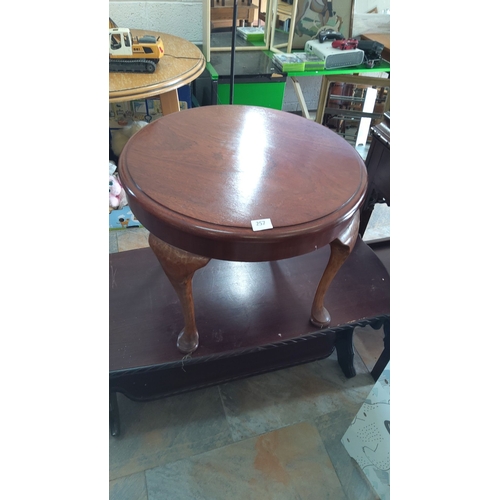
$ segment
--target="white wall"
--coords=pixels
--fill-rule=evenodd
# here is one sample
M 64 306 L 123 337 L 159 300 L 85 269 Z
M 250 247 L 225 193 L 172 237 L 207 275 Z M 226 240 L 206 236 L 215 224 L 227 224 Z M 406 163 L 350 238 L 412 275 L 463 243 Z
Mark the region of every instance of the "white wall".
M 203 0 L 165 0 L 161 1 L 147 0 L 140 1 L 132 0 L 109 0 L 109 16 L 118 26 L 123 27 L 163 32 L 186 39 L 196 44 L 202 44 L 202 4 Z
M 367 13 L 376 7 L 378 11 L 381 15 L 385 10 L 390 10 L 390 0 L 355 0 L 355 10 L 354 8 L 355 13 Z
M 298 77 L 297 80 L 300 85 L 308 110 L 312 111 L 317 109 L 318 102 L 321 83 L 321 77 Z M 287 78 L 282 109 L 285 111 L 301 111 L 301 109 L 293 84 L 289 78 Z

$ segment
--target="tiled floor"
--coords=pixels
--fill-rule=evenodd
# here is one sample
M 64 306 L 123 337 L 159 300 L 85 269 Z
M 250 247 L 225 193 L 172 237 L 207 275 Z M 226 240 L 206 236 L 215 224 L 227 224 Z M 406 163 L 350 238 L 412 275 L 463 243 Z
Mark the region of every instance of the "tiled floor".
M 375 383 L 369 372 L 383 349 L 383 333 L 367 327 L 354 332 L 356 378 L 346 379 L 337 362 L 335 352 L 327 359 L 146 403 L 135 403 L 118 394 L 122 433 L 118 438 L 110 437 L 109 454 L 110 500 L 244 500 L 288 500 L 295 499 L 374 500 L 378 497 L 341 443 L 341 439 Z M 109 231 L 109 253 L 125 251 L 148 246 L 145 228 L 130 228 L 125 230 Z M 377 204 L 364 236 L 365 241 L 389 237 L 389 207 Z
M 345 380 L 334 354 L 327 359 L 148 403 L 136 403 L 119 396 L 122 431 L 121 437 L 110 438 L 110 498 L 119 500 L 158 499 L 304 499 L 377 499 L 376 495 L 343 447 L 340 440 L 373 386 L 374 381 L 358 355 L 355 360 L 358 376 Z

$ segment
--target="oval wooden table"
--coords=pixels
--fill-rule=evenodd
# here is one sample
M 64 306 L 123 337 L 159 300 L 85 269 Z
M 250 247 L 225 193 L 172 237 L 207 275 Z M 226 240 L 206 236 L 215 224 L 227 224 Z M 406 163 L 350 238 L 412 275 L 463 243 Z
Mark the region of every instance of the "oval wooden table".
M 147 34 L 161 37 L 164 45 L 165 55 L 159 60 L 155 73 L 109 73 L 109 102 L 120 102 L 146 98 L 159 95 L 162 108 L 162 114 L 166 115 L 179 110 L 179 103 L 177 89 L 189 83 L 198 77 L 203 71 L 205 67 L 205 59 L 201 51 L 193 43 L 178 37 L 158 32 L 132 29 L 132 35 L 139 36 Z
M 185 325 L 177 340 L 177 347 L 184 353 L 193 352 L 198 346 L 199 337 L 196 325 L 192 289 L 192 279 L 195 272 L 213 259 L 247 262 L 271 261 L 290 258 L 311 252 L 330 244 L 331 254 L 312 303 L 310 322 L 321 328 L 330 324 L 330 315 L 323 305 L 325 294 L 333 278 L 354 247 L 358 233 L 360 208 L 367 190 L 367 172 L 361 157 L 350 144 L 324 126 L 290 113 L 260 107 L 229 105 L 200 107 L 163 117 L 143 128 L 128 141 L 119 159 L 120 178 L 125 188 L 131 210 L 140 222 L 150 231 L 149 243 L 176 292 L 182 305 Z M 254 230 L 252 222 L 270 219 L 272 229 Z

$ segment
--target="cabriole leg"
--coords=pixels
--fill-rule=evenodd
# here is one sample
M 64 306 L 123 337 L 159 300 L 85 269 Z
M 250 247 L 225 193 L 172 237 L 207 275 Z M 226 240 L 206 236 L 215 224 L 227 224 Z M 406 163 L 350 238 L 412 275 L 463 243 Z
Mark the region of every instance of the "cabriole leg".
M 109 399 L 109 418 L 110 434 L 115 437 L 120 435 L 120 422 L 118 406 L 117 401 L 117 397 L 116 392 L 110 392 Z
M 166 243 L 150 233 L 149 238 L 149 244 L 159 261 L 164 271 L 175 290 L 178 297 L 181 303 L 184 319 L 184 328 L 180 333 L 178 337 L 177 344 L 178 349 L 183 353 L 191 353 L 197 349 L 199 342 L 199 336 L 195 322 L 194 305 L 192 290 L 192 279 L 195 272 L 206 265 L 211 259 L 189 253 Z
M 351 222 L 341 234 L 333 241 L 330 244 L 331 253 L 326 268 L 320 281 L 315 295 L 312 307 L 310 320 L 312 324 L 320 328 L 324 328 L 330 324 L 331 320 L 330 314 L 324 306 L 324 298 L 333 279 L 351 252 L 357 240 L 360 216 L 358 211 L 353 217 Z

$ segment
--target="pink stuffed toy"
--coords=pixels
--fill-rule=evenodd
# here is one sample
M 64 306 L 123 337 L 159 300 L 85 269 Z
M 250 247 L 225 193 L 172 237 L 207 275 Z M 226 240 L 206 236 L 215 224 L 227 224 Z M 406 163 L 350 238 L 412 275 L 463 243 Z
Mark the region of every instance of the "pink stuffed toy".
M 127 203 L 126 195 L 117 176 L 115 175 L 109 175 L 109 209 L 120 209 L 124 207 Z

